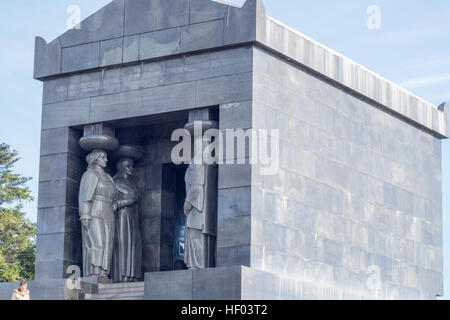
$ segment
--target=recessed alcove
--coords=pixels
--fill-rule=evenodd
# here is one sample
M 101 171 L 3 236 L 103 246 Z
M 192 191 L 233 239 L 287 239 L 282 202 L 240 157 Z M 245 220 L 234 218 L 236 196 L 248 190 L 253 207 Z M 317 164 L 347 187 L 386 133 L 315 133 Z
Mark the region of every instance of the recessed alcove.
M 172 161 L 171 156 L 173 147 L 180 142 L 171 140 L 172 134 L 176 129 L 183 129 L 185 124 L 189 121 L 189 111 L 182 111 L 155 115 L 104 122 L 108 126 L 114 128 L 116 137 L 121 145 L 137 145 L 143 148 L 144 153 L 142 158 L 135 162 L 135 168 L 132 178 L 140 191 L 139 210 L 142 239 L 142 274 L 149 272 L 179 270 L 186 269 L 183 259 L 185 218 L 183 210 L 183 206 L 186 195 L 184 177 L 188 164 L 175 165 Z M 116 160 L 112 151 L 108 156 L 108 165 L 105 171 L 113 177 L 116 173 Z M 85 157 L 87 153 L 77 146 L 78 154 L 77 160 L 80 173 L 86 169 Z M 73 259 L 77 264 L 81 265 L 81 236 L 79 236 L 73 245 L 80 249 Z M 83 126 L 76 126 L 71 128 L 78 138 L 83 135 Z M 219 107 L 212 107 L 211 113 L 215 119 L 219 120 Z M 74 187 L 72 197 L 74 201 L 78 196 L 78 188 Z M 76 214 L 78 210 L 74 210 L 74 218 L 71 223 L 79 224 Z M 75 182 L 78 187 L 81 175 L 78 175 Z M 77 143 L 77 139 L 73 139 L 71 143 Z M 77 233 L 81 233 L 79 227 Z

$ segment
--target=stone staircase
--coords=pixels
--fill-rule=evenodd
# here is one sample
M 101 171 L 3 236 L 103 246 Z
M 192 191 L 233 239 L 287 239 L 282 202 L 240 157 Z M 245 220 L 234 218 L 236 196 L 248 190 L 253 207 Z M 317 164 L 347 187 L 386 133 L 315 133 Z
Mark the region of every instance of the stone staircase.
M 98 293 L 90 294 L 85 294 L 84 297 L 85 300 L 144 300 L 144 282 L 133 282 L 131 283 L 126 283 L 104 284 L 98 284 Z

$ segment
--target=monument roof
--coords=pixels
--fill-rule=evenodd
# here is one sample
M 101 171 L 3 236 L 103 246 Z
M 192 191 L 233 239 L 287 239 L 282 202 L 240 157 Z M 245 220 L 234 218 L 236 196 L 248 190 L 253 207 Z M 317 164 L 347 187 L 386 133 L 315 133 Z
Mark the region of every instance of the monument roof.
M 450 124 L 449 103 L 437 107 L 342 55 L 293 29 L 267 16 L 262 0 L 247 0 L 242 7 L 216 0 L 115 0 L 81 22 L 79 29 L 71 29 L 48 44 L 42 37 L 36 37 L 34 77 L 41 80 L 51 77 L 83 71 L 130 64 L 199 51 L 210 50 L 239 45 L 254 44 L 272 52 L 294 63 L 299 64 L 340 86 L 354 92 L 440 138 L 448 138 Z

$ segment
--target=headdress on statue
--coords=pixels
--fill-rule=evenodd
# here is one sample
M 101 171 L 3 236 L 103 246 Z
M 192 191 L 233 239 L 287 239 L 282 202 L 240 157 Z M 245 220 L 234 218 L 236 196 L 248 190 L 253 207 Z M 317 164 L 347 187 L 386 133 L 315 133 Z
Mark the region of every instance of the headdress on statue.
M 130 159 L 134 161 L 136 161 L 140 159 L 144 154 L 144 150 L 142 147 L 135 145 L 121 145 L 113 154 L 113 158 L 119 160 L 123 158 Z
M 106 152 L 102 150 L 96 149 L 94 150 L 86 156 L 86 160 L 88 164 L 88 168 L 91 168 L 96 162 L 100 157 L 102 155 L 106 155 Z
M 218 123 L 217 121 L 209 120 L 199 120 L 197 121 L 192 121 L 186 124 L 184 128 L 186 130 L 192 135 L 196 134 L 195 129 L 197 129 L 197 130 L 201 128 L 201 132 L 202 134 L 206 132 L 207 130 L 212 129 L 217 129 L 218 127 Z

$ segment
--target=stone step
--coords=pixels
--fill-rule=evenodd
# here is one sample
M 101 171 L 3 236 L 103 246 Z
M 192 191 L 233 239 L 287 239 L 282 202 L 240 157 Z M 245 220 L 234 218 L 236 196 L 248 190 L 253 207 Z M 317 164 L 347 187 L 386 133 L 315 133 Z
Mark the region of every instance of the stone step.
M 99 292 L 95 294 L 85 294 L 85 300 L 144 300 L 144 282 L 131 282 L 129 283 L 120 283 L 98 284 Z
M 99 289 L 119 288 L 139 288 L 144 287 L 144 282 L 132 282 L 128 283 L 118 283 L 104 284 L 100 284 L 98 285 Z
M 96 300 L 100 301 L 113 300 L 144 300 L 144 296 L 142 295 L 143 296 L 128 297 L 124 297 L 106 298 L 97 298 L 85 299 L 88 300 Z
M 99 289 L 99 292 L 97 293 L 122 293 L 133 292 L 142 293 L 144 292 L 144 288 L 143 286 L 141 287 L 135 287 L 129 288 L 131 287 L 113 288 L 105 288 Z
M 124 299 L 129 300 L 141 300 L 145 297 L 143 292 L 126 292 L 124 293 L 106 293 L 90 294 L 86 294 L 85 296 L 85 300 L 120 300 Z

